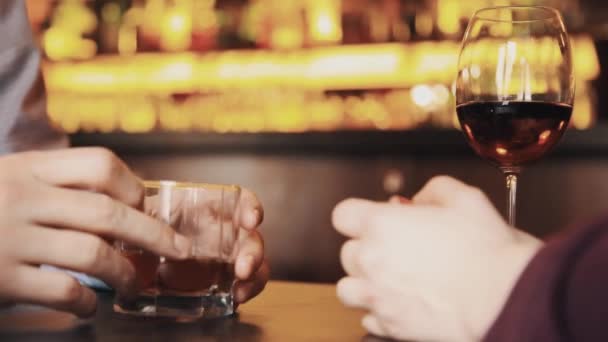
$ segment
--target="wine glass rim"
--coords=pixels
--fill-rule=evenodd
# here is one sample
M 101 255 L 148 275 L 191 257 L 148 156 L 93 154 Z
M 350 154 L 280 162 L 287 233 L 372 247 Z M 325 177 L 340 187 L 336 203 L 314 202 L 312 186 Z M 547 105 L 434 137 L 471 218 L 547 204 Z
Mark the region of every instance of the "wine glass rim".
M 472 17 L 478 20 L 498 22 L 517 23 L 526 23 L 544 21 L 560 19 L 560 14 L 558 10 L 554 8 L 546 6 L 536 6 L 514 5 L 509 5 L 505 6 L 497 6 L 487 7 L 477 10 Z M 542 11 L 546 13 L 549 13 L 546 17 L 534 19 L 517 20 L 513 20 L 488 17 L 484 17 L 482 13 L 491 11 L 504 10 L 504 9 L 519 10 L 531 10 Z

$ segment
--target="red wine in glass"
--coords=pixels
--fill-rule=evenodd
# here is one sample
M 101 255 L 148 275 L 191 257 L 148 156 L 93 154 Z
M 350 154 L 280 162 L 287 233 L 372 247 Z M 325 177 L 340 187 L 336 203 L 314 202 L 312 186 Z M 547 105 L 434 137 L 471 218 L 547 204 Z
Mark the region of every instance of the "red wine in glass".
M 499 167 L 518 167 L 541 158 L 557 144 L 567 127 L 572 113 L 572 106 L 562 104 L 545 102 L 504 101 L 469 102 L 457 106 L 457 114 L 464 134 L 469 144 L 477 154 Z
M 575 79 L 570 42 L 561 14 L 556 9 L 540 6 L 497 6 L 478 10 L 470 20 L 463 40 L 458 63 L 458 72 L 455 85 L 458 117 L 467 141 L 477 154 L 499 167 L 505 176 L 507 192 L 507 217 L 510 225 L 515 225 L 517 179 L 522 167 L 541 158 L 555 146 L 568 126 L 574 100 Z

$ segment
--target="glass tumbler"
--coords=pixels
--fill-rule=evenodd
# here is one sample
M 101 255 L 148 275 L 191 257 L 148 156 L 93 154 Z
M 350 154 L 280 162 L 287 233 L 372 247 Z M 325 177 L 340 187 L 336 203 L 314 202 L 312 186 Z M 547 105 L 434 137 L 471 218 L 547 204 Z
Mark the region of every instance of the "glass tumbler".
M 190 183 L 183 183 L 171 181 L 147 181 L 144 208 L 145 213 L 170 225 L 178 232 L 190 238 L 193 244 L 190 258 L 185 260 L 174 260 L 153 254 L 120 241 L 116 243 L 116 248 L 134 264 L 139 292 L 135 298 L 124 298 L 117 294 L 113 310 L 117 312 L 137 315 L 204 318 L 212 318 L 230 315 L 234 312 L 232 289 L 235 277 L 234 272 L 234 264 L 237 251 L 238 229 L 236 222 L 236 214 L 240 193 L 239 186 Z

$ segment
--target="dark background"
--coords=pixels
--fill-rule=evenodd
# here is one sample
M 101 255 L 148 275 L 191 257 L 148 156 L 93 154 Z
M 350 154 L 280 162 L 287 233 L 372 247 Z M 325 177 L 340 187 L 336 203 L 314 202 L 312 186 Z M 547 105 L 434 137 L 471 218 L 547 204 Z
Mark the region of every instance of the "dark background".
M 483 189 L 502 213 L 505 206 L 505 184 L 500 172 L 473 154 L 458 131 L 427 130 L 408 132 L 361 132 L 245 135 L 239 134 L 201 134 L 113 135 L 76 135 L 71 138 L 75 145 L 102 144 L 113 149 L 145 179 L 169 179 L 240 184 L 253 190 L 258 194 L 266 209 L 265 221 L 261 228 L 266 241 L 267 254 L 272 266 L 272 277 L 276 279 L 328 282 L 337 280 L 343 274 L 339 264 L 339 249 L 343 238 L 332 229 L 330 219 L 332 208 L 342 199 L 352 196 L 384 201 L 395 192 L 411 197 L 432 176 L 440 174 L 451 175 Z M 526 168 L 520 178 L 518 200 L 518 227 L 543 238 L 608 212 L 608 128 L 597 127 L 587 131 L 569 130 L 555 152 L 538 163 Z

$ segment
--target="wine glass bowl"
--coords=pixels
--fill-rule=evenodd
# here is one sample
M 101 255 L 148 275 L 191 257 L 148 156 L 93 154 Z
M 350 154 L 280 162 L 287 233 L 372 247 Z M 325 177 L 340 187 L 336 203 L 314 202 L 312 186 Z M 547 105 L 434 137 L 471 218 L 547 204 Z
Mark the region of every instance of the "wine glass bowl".
M 465 34 L 459 58 L 456 85 L 456 110 L 465 138 L 476 153 L 502 170 L 507 177 L 508 199 L 508 217 L 511 224 L 515 222 L 515 202 L 517 178 L 522 166 L 537 160 L 547 154 L 557 143 L 567 128 L 571 115 L 574 96 L 574 78 L 570 42 L 559 11 L 547 7 L 525 6 L 504 6 L 478 10 L 470 21 Z

